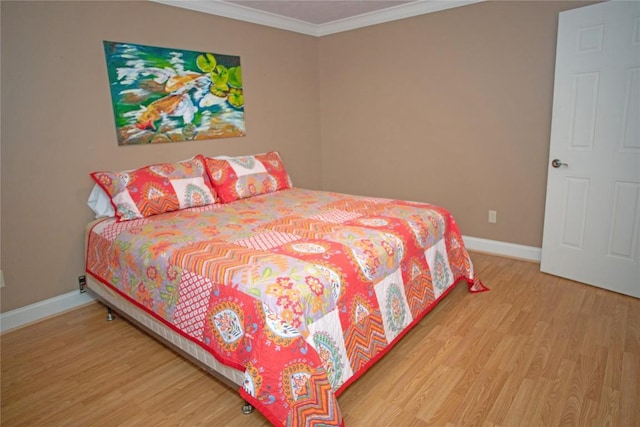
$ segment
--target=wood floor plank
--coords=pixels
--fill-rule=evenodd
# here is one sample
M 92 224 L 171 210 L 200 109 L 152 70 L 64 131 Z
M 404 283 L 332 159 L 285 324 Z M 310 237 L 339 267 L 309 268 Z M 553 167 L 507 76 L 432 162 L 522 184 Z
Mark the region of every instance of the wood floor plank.
M 640 361 L 640 357 L 636 354 L 629 352 L 624 352 L 623 359 L 622 373 L 623 381 L 621 385 L 620 420 L 621 425 L 638 425 L 638 420 L 640 420 L 640 408 L 638 396 L 640 393 L 640 371 L 639 367 Z
M 620 391 L 605 386 L 598 402 L 598 409 L 596 417 L 596 421 L 603 427 L 612 427 L 618 425 L 619 413 Z
M 504 427 L 509 426 L 640 426 L 640 300 L 541 273 L 538 264 L 472 252 L 475 270 L 491 292 L 470 295 L 463 283 L 455 289 L 375 366 L 338 397 L 347 426 L 438 426 Z M 92 426 L 270 426 L 262 414 L 240 415 L 242 400 L 236 391 L 229 388 L 123 320 L 106 323 L 104 308 L 96 303 L 0 336 L 2 364 L 0 419 L 1 426 L 87 427 Z

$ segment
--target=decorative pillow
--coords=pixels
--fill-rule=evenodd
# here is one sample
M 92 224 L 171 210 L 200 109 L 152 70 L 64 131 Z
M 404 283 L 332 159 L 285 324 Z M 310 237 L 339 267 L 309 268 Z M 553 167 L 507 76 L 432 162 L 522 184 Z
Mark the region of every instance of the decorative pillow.
M 216 199 L 215 191 L 212 186 L 205 169 L 204 159 L 200 154 L 191 159 L 174 163 L 169 163 L 150 165 L 139 169 L 120 172 L 91 172 L 92 179 L 108 194 L 115 209 L 115 213 L 119 220 L 128 220 L 140 218 L 191 207 L 202 206 L 215 203 Z
M 246 156 L 235 157 L 221 156 L 210 158 L 205 158 L 206 168 L 212 183 L 219 198 L 225 203 L 249 197 L 293 187 L 291 181 L 278 152 L 273 151 L 268 153 Z

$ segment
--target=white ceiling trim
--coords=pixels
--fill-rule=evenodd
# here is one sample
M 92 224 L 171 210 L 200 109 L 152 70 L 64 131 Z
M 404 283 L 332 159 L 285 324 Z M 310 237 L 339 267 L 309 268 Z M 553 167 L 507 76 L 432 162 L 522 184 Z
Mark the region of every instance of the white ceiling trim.
M 151 1 L 164 4 L 234 19 L 301 33 L 309 35 L 318 36 L 319 30 L 318 25 L 311 24 L 303 21 L 274 14 L 230 3 L 226 3 L 221 1 L 181 0 L 151 0 Z
M 407 18 L 420 15 L 481 2 L 486 0 L 419 0 L 419 1 L 400 5 L 378 11 L 371 12 L 356 16 L 319 25 L 317 36 L 323 36 L 364 27 Z
M 378 24 L 476 3 L 486 0 L 422 0 L 364 14 L 319 25 L 262 11 L 231 3 L 227 3 L 219 0 L 206 1 L 198 0 L 150 0 L 154 2 L 192 10 L 277 28 L 318 37 Z

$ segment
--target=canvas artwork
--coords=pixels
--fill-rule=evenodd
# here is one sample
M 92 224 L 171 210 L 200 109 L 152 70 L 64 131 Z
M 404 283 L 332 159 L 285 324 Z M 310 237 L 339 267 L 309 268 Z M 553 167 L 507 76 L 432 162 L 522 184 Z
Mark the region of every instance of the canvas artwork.
M 244 101 L 241 64 L 239 56 L 226 55 L 115 42 L 104 41 L 104 45 L 118 145 L 130 145 L 245 136 Z

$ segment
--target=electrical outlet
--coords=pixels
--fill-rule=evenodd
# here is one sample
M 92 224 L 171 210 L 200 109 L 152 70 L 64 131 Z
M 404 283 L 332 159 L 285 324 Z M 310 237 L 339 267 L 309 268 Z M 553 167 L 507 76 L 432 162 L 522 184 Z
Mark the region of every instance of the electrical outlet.
M 5 286 L 5 284 L 3 272 L 4 271 L 0 270 L 0 288 L 6 287 Z
M 489 210 L 488 213 L 488 222 L 491 223 L 497 223 L 497 211 L 493 210 Z

